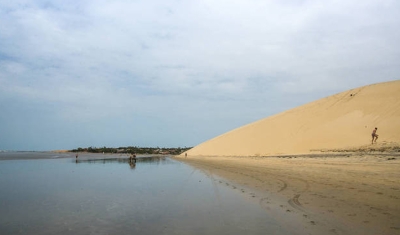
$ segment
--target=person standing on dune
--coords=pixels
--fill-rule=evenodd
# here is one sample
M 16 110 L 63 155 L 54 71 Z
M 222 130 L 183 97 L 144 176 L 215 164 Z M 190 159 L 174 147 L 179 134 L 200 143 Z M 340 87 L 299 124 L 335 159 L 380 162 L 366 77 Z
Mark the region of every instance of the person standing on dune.
M 376 126 L 372 133 L 372 143 L 370 144 L 373 144 L 375 140 L 375 144 L 376 142 L 376 141 L 378 138 L 378 134 L 376 134 L 377 128 Z

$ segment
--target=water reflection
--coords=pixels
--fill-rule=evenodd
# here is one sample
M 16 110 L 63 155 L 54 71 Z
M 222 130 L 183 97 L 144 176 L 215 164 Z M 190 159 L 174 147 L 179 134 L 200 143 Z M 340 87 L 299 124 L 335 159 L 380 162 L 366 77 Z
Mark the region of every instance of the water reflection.
M 93 164 L 108 164 L 113 163 L 128 164 L 131 169 L 135 169 L 138 163 L 139 164 L 160 165 L 168 164 L 169 160 L 167 156 L 139 156 L 134 158 L 130 157 L 124 157 L 108 158 L 84 159 L 80 159 L 76 158 L 75 163 L 78 164 L 82 163 Z
M 275 218 L 262 209 L 257 202 L 249 203 L 247 193 L 233 188 L 214 175 L 206 174 L 185 164 L 175 161 L 168 156 L 138 156 L 135 162 L 130 162 L 127 155 L 80 154 L 76 162 L 74 154 L 64 159 L 51 159 L 12 161 L 0 161 L 0 209 L 0 234 L 16 235 L 21 234 L 39 235 L 44 234 L 75 235 L 94 234 L 139 234 L 143 235 L 164 234 L 191 234 L 195 235 L 212 234 L 226 235 L 241 234 L 263 235 L 268 234 L 294 234 L 282 232 L 282 226 L 275 222 Z M 130 170 L 132 164 L 135 171 Z

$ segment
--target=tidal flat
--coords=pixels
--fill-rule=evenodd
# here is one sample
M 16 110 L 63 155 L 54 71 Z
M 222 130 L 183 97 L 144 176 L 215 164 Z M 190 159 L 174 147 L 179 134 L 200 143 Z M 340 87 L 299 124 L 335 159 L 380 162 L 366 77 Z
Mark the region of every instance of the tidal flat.
M 136 162 L 123 155 L 80 154 L 76 160 L 74 153 L 32 152 L 1 152 L 0 157 L 0 201 L 1 205 L 0 220 L 0 234 L 7 234 L 175 234 L 296 234 L 294 230 L 289 229 L 269 211 L 262 208 L 257 200 L 252 200 L 252 196 L 230 185 L 228 181 L 209 172 L 203 171 L 173 159 L 168 156 L 138 156 Z

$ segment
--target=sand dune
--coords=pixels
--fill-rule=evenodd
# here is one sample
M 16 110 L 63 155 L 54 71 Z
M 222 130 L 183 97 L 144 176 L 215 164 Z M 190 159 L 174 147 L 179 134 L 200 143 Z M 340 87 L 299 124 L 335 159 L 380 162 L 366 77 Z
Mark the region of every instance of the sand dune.
M 203 143 L 193 148 L 187 152 L 188 155 L 207 156 L 262 156 L 286 154 L 305 154 L 319 150 L 338 149 L 371 146 L 371 133 L 374 127 L 378 127 L 379 138 L 377 143 L 400 143 L 400 80 L 370 85 L 342 92 L 258 121 L 233 130 Z

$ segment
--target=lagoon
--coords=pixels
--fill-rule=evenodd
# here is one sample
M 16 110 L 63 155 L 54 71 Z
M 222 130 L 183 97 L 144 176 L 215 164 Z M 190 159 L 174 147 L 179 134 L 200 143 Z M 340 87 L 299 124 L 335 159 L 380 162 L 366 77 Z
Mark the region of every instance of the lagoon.
M 208 172 L 204 172 L 166 156 L 138 156 L 136 163 L 128 161 L 127 156 L 92 154 L 80 155 L 78 159 L 70 153 L 57 154 L 48 152 L 42 153 L 35 152 L 11 153 L 0 153 L 0 199 L 0 234 L 156 234 L 289 234 L 273 217 L 255 201 L 250 200 L 248 196 L 232 188 L 227 181 Z

